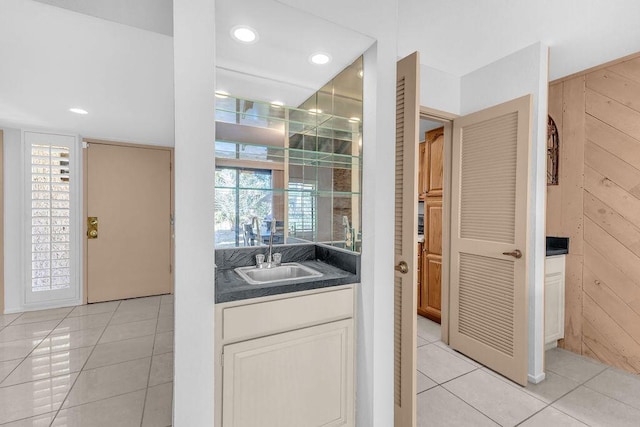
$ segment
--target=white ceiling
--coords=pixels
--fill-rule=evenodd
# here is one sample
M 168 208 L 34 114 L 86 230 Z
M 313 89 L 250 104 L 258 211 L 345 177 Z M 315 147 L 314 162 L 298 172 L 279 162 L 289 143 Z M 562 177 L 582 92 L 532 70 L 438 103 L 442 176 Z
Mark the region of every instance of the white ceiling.
M 278 99 L 296 106 L 348 65 L 368 47 L 378 35 L 398 33 L 398 56 L 419 50 L 424 64 L 454 76 L 461 76 L 540 40 L 551 46 L 550 77 L 555 79 L 640 50 L 640 0 L 447 0 L 217 0 L 218 87 L 244 97 L 268 100 Z M 90 136 L 170 144 L 173 137 L 173 50 L 171 35 L 172 0 L 0 0 L 0 123 L 68 130 Z M 230 38 L 228 30 L 237 23 L 249 24 L 260 32 L 260 41 L 253 45 L 240 45 Z M 320 67 L 308 63 L 307 57 L 316 50 L 326 51 L 334 57 L 330 66 Z M 74 105 L 84 106 L 91 114 L 83 117 L 69 115 L 67 108 Z M 398 28 L 394 27 L 391 17 L 398 14 Z

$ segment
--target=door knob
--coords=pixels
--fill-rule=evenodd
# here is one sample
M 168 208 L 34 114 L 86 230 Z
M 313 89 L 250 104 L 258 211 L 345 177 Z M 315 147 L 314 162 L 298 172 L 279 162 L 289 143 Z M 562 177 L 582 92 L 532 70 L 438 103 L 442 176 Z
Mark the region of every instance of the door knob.
M 522 256 L 522 254 L 520 250 L 516 249 L 514 251 L 510 252 L 503 252 L 503 255 L 511 256 L 517 259 L 520 259 Z
M 395 266 L 395 270 L 400 272 L 400 273 L 404 274 L 408 273 L 409 270 L 408 265 L 405 261 L 401 261 L 398 265 Z

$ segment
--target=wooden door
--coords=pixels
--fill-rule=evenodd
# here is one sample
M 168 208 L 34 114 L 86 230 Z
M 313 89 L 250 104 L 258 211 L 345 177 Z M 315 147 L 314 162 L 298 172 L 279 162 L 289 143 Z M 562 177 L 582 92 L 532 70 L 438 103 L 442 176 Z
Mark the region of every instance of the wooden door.
M 169 148 L 116 145 L 89 142 L 86 151 L 86 210 L 88 217 L 97 218 L 97 237 L 91 239 L 87 232 L 87 289 L 88 303 L 170 293 L 172 289 L 172 268 L 171 264 L 172 248 L 171 223 L 172 204 L 171 176 L 171 152 Z
M 223 427 L 248 427 L 355 426 L 353 406 L 354 384 L 353 378 L 354 358 L 353 318 L 228 345 L 223 348 Z
M 451 235 L 450 346 L 522 385 L 527 383 L 528 294 L 527 290 L 528 188 L 530 146 L 531 96 L 527 96 L 454 120 L 453 125 Z
M 424 192 L 426 197 L 442 197 L 444 180 L 443 169 L 444 143 L 444 127 L 443 127 L 426 132 L 425 140 L 425 148 L 424 163 L 425 167 L 424 180 Z
M 394 253 L 395 270 L 394 279 L 394 337 L 395 341 L 394 374 L 395 425 L 413 427 L 416 423 L 416 355 L 417 299 L 416 295 L 417 229 L 417 202 L 415 196 L 417 192 L 419 112 L 419 57 L 417 52 L 397 62 L 397 74 L 395 176 L 395 220 Z

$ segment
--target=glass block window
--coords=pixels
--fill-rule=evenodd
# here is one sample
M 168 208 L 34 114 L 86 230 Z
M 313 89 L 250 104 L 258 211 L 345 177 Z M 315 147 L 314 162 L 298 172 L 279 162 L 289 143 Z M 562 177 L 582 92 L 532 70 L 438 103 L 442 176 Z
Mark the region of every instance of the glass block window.
M 31 288 L 32 292 L 50 291 L 70 288 L 72 284 L 71 267 L 70 262 L 71 258 L 70 189 L 70 171 L 69 166 L 70 148 L 52 145 L 31 144 L 30 149 L 31 181 L 30 179 L 31 217 Z

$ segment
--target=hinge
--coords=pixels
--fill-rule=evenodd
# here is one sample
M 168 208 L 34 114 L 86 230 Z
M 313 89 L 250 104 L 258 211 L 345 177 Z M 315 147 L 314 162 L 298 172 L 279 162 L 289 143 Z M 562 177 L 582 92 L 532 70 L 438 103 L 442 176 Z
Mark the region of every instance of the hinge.
M 89 145 L 86 141 L 82 141 L 82 147 L 83 149 L 87 149 L 89 146 Z

